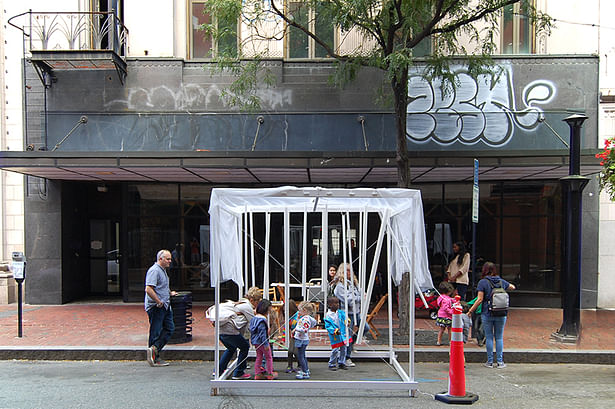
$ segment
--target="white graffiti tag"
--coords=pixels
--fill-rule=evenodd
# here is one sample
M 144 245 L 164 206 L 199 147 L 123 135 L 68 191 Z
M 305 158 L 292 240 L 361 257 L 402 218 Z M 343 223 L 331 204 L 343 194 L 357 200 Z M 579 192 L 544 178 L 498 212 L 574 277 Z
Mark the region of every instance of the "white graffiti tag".
M 141 110 L 149 110 L 154 109 L 164 111 L 197 111 L 223 109 L 228 110 L 238 110 L 238 107 L 229 107 L 224 102 L 222 89 L 215 84 L 205 87 L 195 84 L 182 84 L 179 88 L 175 89 L 165 85 L 148 88 L 135 87 L 126 89 L 126 97 L 122 99 L 115 99 L 105 103 L 105 108 L 116 109 Z M 292 90 L 284 90 L 265 89 L 256 91 L 263 109 L 282 109 L 286 106 L 292 105 L 293 95 Z
M 544 118 L 544 112 L 538 105 L 548 104 L 554 99 L 556 92 L 554 84 L 546 80 L 533 81 L 524 88 L 522 94 L 522 107 L 516 107 L 512 76 L 512 70 L 509 65 L 500 75 L 482 75 L 477 78 L 471 77 L 464 68 L 455 68 L 456 80 L 454 87 L 446 88 L 438 78 L 430 82 L 419 73 L 410 73 L 408 94 L 409 102 L 407 109 L 407 135 L 411 141 L 421 143 L 433 141 L 444 146 L 458 141 L 467 145 L 472 145 L 482 141 L 489 146 L 503 146 L 511 140 L 515 126 L 527 130 L 535 128 Z

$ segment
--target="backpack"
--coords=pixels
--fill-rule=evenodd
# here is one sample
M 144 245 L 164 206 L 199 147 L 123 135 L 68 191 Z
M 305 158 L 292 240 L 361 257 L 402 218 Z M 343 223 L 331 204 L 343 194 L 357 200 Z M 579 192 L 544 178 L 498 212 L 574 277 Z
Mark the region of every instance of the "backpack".
M 227 301 L 219 304 L 219 325 L 221 326 L 232 323 L 237 330 L 241 330 L 248 324 L 249 320 L 255 315 L 251 305 L 246 301 L 241 301 L 237 302 L 231 301 Z M 207 309 L 205 315 L 214 326 L 216 321 L 215 305 L 213 305 Z
M 490 314 L 493 316 L 503 316 L 507 315 L 509 304 L 509 295 L 502 286 L 502 282 L 500 279 L 498 286 L 496 287 L 491 280 L 488 280 L 492 290 L 491 292 L 489 308 Z
M 227 301 L 219 304 L 219 315 L 218 320 L 217 318 L 215 312 L 215 305 L 209 307 L 206 311 L 206 317 L 210 320 L 212 324 L 214 324 L 217 319 L 221 325 L 223 325 L 231 321 L 236 315 L 235 303 L 231 301 Z

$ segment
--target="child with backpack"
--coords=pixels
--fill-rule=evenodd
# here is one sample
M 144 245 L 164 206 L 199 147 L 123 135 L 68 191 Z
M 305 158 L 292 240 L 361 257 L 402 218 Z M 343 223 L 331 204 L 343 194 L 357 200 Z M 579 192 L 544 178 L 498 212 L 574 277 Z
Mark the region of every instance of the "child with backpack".
M 486 343 L 487 361 L 484 365 L 489 368 L 493 368 L 504 369 L 506 365 L 503 360 L 503 334 L 508 312 L 508 295 L 506 291 L 514 290 L 516 287 L 499 276 L 495 264 L 491 262 L 486 262 L 483 266 L 483 272 L 486 276 L 479 281 L 477 288 L 478 293 L 476 301 L 467 313 L 470 317 L 482 304 L 482 315 L 481 317 L 486 338 Z M 495 338 L 496 357 L 496 361 L 494 364 L 494 355 L 493 350 Z

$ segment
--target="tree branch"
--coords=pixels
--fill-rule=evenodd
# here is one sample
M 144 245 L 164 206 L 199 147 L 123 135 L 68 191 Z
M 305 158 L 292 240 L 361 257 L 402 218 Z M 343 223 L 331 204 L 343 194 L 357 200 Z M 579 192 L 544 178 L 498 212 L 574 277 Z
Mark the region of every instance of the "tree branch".
M 514 4 L 520 2 L 520 0 L 507 0 L 503 2 L 484 9 L 479 12 L 477 9 L 477 14 L 471 15 L 470 17 L 463 19 L 457 21 L 453 24 L 432 30 L 431 34 L 445 33 L 449 33 L 454 31 L 458 29 L 463 26 L 468 25 L 477 21 L 481 19 L 487 15 L 495 12 L 501 9 L 506 6 Z

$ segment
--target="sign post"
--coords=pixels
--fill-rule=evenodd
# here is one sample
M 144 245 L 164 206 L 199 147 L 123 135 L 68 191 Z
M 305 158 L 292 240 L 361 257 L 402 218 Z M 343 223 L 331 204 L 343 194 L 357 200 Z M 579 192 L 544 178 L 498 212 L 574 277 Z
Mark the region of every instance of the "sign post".
M 21 252 L 12 252 L 12 261 L 10 269 L 12 271 L 14 279 L 15 279 L 18 285 L 18 337 L 22 338 L 22 323 L 23 319 L 22 314 L 22 285 L 25 278 L 25 270 L 26 260 L 24 254 Z
M 473 296 L 476 296 L 476 283 L 477 279 L 476 262 L 476 252 L 477 246 L 476 227 L 478 222 L 479 214 L 479 188 L 478 179 L 479 167 L 479 163 L 478 159 L 474 159 L 473 195 L 472 206 L 472 292 Z

